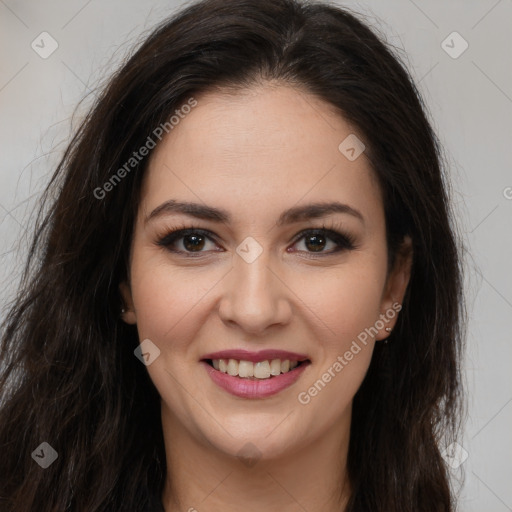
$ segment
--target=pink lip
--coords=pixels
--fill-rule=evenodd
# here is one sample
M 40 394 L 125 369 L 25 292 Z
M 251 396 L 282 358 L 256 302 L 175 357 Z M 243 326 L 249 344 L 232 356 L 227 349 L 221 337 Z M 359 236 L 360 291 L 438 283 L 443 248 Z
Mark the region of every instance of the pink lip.
M 255 399 L 260 398 L 265 398 L 276 394 L 290 386 L 297 380 L 310 363 L 308 362 L 302 364 L 290 371 L 267 379 L 257 380 L 248 379 L 232 376 L 215 369 L 205 361 L 201 361 L 214 383 L 226 391 L 238 397 Z M 238 357 L 231 357 L 236 360 Z
M 257 352 L 253 352 L 241 349 L 235 350 L 226 350 L 204 355 L 202 360 L 211 359 L 230 359 L 250 361 L 254 363 L 268 360 L 277 359 L 295 361 L 303 361 L 309 358 L 307 355 L 285 351 L 268 349 Z

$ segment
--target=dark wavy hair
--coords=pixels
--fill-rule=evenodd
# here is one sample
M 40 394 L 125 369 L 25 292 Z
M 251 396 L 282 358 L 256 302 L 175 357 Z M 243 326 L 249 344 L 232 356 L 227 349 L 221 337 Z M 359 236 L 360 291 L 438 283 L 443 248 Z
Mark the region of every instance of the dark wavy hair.
M 291 86 L 326 101 L 363 135 L 368 157 L 383 194 L 390 262 L 407 234 L 412 239 L 413 257 L 411 276 L 399 318 L 388 344 L 377 344 L 368 372 L 354 399 L 348 463 L 352 492 L 347 512 L 446 512 L 456 510 L 456 496 L 441 455 L 444 441 L 455 438 L 461 427 L 462 401 L 460 367 L 464 338 L 461 249 L 450 204 L 441 146 L 426 115 L 426 107 L 399 53 L 354 13 L 335 5 L 297 0 L 205 0 L 187 6 L 155 29 L 111 77 L 69 144 L 42 197 L 21 285 L 3 324 L 0 378 L 0 511 L 18 512 L 109 511 L 141 511 L 162 493 L 166 471 L 159 396 L 145 368 L 132 353 L 139 343 L 136 328 L 121 321 L 119 283 L 127 278 L 127 263 L 141 185 L 149 158 L 143 159 L 100 200 L 93 192 L 106 183 L 159 126 L 189 98 L 214 89 L 235 92 L 269 80 Z M 45 440 L 60 456 L 44 471 L 30 455 Z

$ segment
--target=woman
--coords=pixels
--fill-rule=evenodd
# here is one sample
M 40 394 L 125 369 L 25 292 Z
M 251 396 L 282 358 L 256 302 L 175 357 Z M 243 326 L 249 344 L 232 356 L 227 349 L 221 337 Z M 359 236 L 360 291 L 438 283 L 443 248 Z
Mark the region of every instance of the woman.
M 274 510 L 279 511 L 453 511 L 456 503 L 440 451 L 457 432 L 459 416 L 462 300 L 460 260 L 442 171 L 439 145 L 424 112 L 422 101 L 403 64 L 364 23 L 345 9 L 321 3 L 290 0 L 206 0 L 188 7 L 156 29 L 114 76 L 73 139 L 47 189 L 19 296 L 5 321 L 2 348 L 0 439 L 3 452 L 0 482 L 2 511 Z

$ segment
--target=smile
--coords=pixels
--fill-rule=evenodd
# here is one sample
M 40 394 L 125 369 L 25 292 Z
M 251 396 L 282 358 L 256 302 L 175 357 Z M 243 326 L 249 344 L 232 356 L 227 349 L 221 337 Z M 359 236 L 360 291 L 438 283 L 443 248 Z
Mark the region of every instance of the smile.
M 304 362 L 292 361 L 287 359 L 282 361 L 279 359 L 266 360 L 254 363 L 250 361 L 230 359 L 215 359 L 206 361 L 216 369 L 231 376 L 237 376 L 241 378 L 256 379 L 267 379 L 291 371 Z
M 252 353 L 244 351 L 226 351 L 213 354 L 200 361 L 214 383 L 222 389 L 235 396 L 250 399 L 265 398 L 276 394 L 294 384 L 311 362 L 306 356 L 282 351 L 264 351 L 257 353 Z

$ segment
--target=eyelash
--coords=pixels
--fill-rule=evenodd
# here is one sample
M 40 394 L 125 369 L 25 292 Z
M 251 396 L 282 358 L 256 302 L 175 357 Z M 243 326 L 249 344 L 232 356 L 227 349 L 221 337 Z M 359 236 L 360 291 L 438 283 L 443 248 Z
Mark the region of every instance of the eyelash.
M 336 254 L 344 250 L 350 251 L 357 249 L 355 239 L 351 234 L 339 232 L 334 225 L 327 226 L 324 224 L 319 228 L 311 228 L 303 230 L 295 236 L 292 245 L 294 245 L 306 236 L 323 235 L 337 244 L 337 248 L 328 252 L 321 252 L 299 251 L 306 252 L 312 258 L 324 257 Z M 191 234 L 198 234 L 216 243 L 218 243 L 210 231 L 206 230 L 194 225 L 184 225 L 175 226 L 164 235 L 158 238 L 156 244 L 175 254 L 182 254 L 186 257 L 201 257 L 206 251 L 196 251 L 198 252 L 176 250 L 171 248 L 174 243 L 184 237 Z

